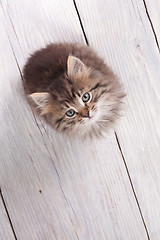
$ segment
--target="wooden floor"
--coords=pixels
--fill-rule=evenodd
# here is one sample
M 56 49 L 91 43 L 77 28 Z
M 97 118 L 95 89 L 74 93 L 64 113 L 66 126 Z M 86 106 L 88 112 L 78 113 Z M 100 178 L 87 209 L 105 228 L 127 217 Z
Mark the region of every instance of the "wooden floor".
M 0 240 L 105 240 L 160 240 L 160 47 L 160 0 L 81 0 L 11 0 L 2 0 L 0 6 L 0 147 Z M 30 53 L 50 42 L 58 42 L 62 41 L 87 43 L 95 49 L 115 71 L 123 83 L 127 94 L 126 102 L 127 104 L 125 116 L 121 120 L 116 132 L 112 131 L 104 139 L 90 143 L 76 140 L 72 141 L 54 132 L 51 128 L 34 116 L 24 97 L 21 73 L 25 62 Z

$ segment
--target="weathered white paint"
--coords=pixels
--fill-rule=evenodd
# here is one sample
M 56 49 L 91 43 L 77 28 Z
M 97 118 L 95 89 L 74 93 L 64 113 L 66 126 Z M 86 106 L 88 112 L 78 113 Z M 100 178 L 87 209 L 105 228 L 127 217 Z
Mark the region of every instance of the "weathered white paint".
M 151 26 L 144 7 L 143 1 L 129 1 L 131 0 L 119 1 L 113 0 L 108 2 L 93 0 L 84 1 L 77 1 L 77 4 L 88 40 L 91 46 L 95 48 L 115 70 L 124 84 L 127 94 L 127 111 L 125 117 L 117 129 L 117 132 L 120 143 L 128 168 L 131 178 L 144 218 L 151 239 L 155 240 L 159 239 L 160 233 L 160 142 L 160 56 Z M 149 5 L 156 5 L 158 1 L 152 1 Z M 160 9 L 155 10 L 160 17 Z M 150 7 L 147 12 L 150 12 Z M 94 18 L 93 15 L 93 8 L 94 10 Z

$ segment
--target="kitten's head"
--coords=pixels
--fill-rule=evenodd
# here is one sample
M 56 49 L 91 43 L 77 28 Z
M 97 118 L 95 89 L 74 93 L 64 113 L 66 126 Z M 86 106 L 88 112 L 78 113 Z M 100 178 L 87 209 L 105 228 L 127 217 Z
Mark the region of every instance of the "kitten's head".
M 99 136 L 104 131 L 108 130 L 119 116 L 122 104 L 122 99 L 125 95 L 119 82 L 113 73 L 109 70 L 104 74 L 97 70 L 89 68 L 79 59 L 73 56 L 69 56 L 67 60 L 67 69 L 65 74 L 54 81 L 50 85 L 47 92 L 38 92 L 30 94 L 29 96 L 36 105 L 39 112 L 55 129 L 63 133 L 74 136 L 79 136 L 84 138 L 89 136 L 91 137 L 94 135 Z

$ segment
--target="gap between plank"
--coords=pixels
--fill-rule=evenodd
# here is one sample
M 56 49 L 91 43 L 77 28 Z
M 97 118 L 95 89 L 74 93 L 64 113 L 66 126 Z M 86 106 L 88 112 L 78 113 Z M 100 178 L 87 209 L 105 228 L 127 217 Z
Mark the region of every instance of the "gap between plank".
M 148 230 L 145 222 L 144 219 L 140 206 L 139 202 L 138 201 L 138 197 L 137 199 L 136 193 L 134 189 L 134 188 L 130 175 L 125 159 L 120 145 L 118 137 L 116 132 L 115 131 L 115 136 L 119 150 L 122 157 L 129 180 L 134 196 L 139 210 L 142 221 L 144 225 L 145 230 L 147 235 L 148 240 L 150 240 L 150 238 Z M 89 45 L 89 42 L 85 31 L 84 28 L 80 15 L 80 14 L 77 7 L 76 2 L 77 1 L 73 0 L 74 5 L 79 19 L 83 34 L 84 34 L 84 37 L 87 45 Z M 159 44 L 158 43 L 156 34 L 154 30 L 153 25 L 150 19 L 150 17 L 148 17 L 150 21 L 155 37 L 158 48 L 159 48 Z M 149 16 L 148 12 L 146 9 L 147 15 L 148 16 Z M 145 1 L 143 0 L 144 2 L 145 4 Z
M 143 1 L 146 13 L 147 16 L 151 26 L 155 39 L 159 52 L 160 52 L 160 47 L 158 41 L 158 40 L 155 29 L 154 29 L 152 21 L 147 8 L 147 4 L 146 4 L 145 0 L 141 0 Z
M 120 145 L 118 137 L 116 132 L 115 131 L 115 135 L 118 146 L 120 152 L 125 166 L 127 173 L 130 183 L 135 199 L 140 213 L 141 218 L 145 228 L 148 240 L 150 240 L 150 238 L 148 230 L 144 219 L 140 205 L 138 201 L 138 199 L 136 195 L 136 194 L 131 178 L 126 162 L 125 158 L 123 154 L 122 149 Z
M 82 21 L 77 7 L 76 2 L 77 1 L 73 0 L 74 6 L 77 13 L 78 17 L 81 27 L 85 40 L 87 45 L 89 45 L 89 43 L 86 35 Z
M 11 218 L 9 214 L 9 212 L 6 205 L 2 192 L 2 190 L 0 187 L 0 196 L 2 200 L 3 205 L 5 209 L 9 222 L 14 236 L 15 240 L 18 240 L 14 229 L 13 224 L 11 220 Z

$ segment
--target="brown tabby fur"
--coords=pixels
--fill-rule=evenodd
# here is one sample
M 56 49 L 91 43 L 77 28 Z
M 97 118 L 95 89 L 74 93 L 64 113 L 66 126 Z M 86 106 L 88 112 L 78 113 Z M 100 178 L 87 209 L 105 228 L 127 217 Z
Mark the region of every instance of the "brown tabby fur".
M 61 44 L 51 44 L 44 48 L 32 54 L 24 68 L 23 74 L 25 82 L 24 82 L 26 93 L 29 97 L 32 106 L 36 106 L 40 115 L 44 117 L 47 122 L 54 128 L 63 133 L 73 136 L 87 137 L 90 136 L 100 136 L 102 132 L 108 130 L 113 124 L 119 116 L 121 111 L 124 94 L 122 87 L 115 75 L 108 66 L 105 65 L 103 60 L 99 58 L 93 50 L 89 47 L 76 44 L 63 43 Z M 87 92 L 89 92 L 91 96 L 91 100 L 85 104 L 81 101 L 82 95 Z M 68 109 L 75 109 L 76 113 L 73 117 L 69 117 L 65 114 Z M 88 111 L 91 117 L 84 116 L 84 111 Z

